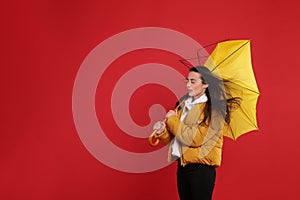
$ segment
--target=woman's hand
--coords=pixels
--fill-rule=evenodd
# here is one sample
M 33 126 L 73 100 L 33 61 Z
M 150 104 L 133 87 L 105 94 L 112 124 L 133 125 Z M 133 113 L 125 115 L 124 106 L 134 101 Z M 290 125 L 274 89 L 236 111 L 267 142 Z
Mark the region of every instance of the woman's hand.
M 166 119 L 170 118 L 172 116 L 179 116 L 176 114 L 178 113 L 173 110 L 169 110 L 169 111 L 166 115 Z
M 161 134 L 164 130 L 166 126 L 165 122 L 161 121 L 159 121 L 155 123 L 153 127 L 153 130 L 156 130 L 156 134 Z

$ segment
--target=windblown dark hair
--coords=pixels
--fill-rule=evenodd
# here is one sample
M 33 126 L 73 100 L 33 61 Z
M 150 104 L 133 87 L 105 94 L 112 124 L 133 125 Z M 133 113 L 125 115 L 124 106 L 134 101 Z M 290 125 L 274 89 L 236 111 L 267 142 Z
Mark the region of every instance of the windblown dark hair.
M 236 107 L 240 106 L 241 99 L 239 98 L 226 97 L 226 95 L 224 85 L 224 80 L 218 77 L 211 73 L 211 72 L 207 67 L 203 66 L 196 66 L 198 67 L 193 67 L 188 71 L 193 72 L 195 72 L 199 73 L 201 79 L 203 84 L 208 84 L 208 87 L 205 92 L 208 99 L 204 109 L 204 118 L 201 123 L 204 123 L 208 125 L 211 119 L 212 112 L 213 110 L 218 112 L 224 119 L 227 124 L 231 123 L 230 122 L 230 113 L 232 109 L 232 104 Z M 185 95 L 180 99 L 178 103 L 182 101 L 187 97 L 188 97 L 188 94 Z

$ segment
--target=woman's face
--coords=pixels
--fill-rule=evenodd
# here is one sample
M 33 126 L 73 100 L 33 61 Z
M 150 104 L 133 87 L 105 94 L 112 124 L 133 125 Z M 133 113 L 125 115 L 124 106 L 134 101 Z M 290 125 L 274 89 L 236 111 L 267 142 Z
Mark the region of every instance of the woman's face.
M 186 84 L 188 91 L 189 96 L 194 98 L 195 99 L 196 99 L 200 97 L 205 93 L 205 91 L 208 86 L 208 84 L 203 84 L 201 78 L 201 74 L 197 72 L 195 72 L 191 71 L 193 72 L 189 72 L 187 79 L 187 84 Z

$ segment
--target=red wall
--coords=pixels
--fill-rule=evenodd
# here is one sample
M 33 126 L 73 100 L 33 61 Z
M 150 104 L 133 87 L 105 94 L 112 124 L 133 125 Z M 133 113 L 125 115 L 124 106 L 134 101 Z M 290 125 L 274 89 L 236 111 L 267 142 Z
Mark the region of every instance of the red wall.
M 300 21 L 298 10 L 297 1 L 241 1 L 233 0 L 201 1 L 197 0 L 185 1 L 98 1 L 94 0 L 80 1 L 16 1 L 2 2 L 0 7 L 1 23 L 1 102 L 2 106 L 0 152 L 0 199 L 125 199 L 178 199 L 175 178 L 176 168 L 175 164 L 155 171 L 142 173 L 130 173 L 113 169 L 96 159 L 84 145 L 80 138 L 74 122 L 72 106 L 72 98 L 75 78 L 84 60 L 95 47 L 114 35 L 127 30 L 142 27 L 162 27 L 185 34 L 203 45 L 226 39 L 250 39 L 252 47 L 252 63 L 261 94 L 257 107 L 257 117 L 260 130 L 246 134 L 234 142 L 228 139 L 225 140 L 222 166 L 217 171 L 217 178 L 214 199 L 230 200 L 275 199 L 298 199 L 299 151 L 298 118 L 296 114 L 300 111 L 297 97 L 299 67 L 298 60 L 299 30 L 298 26 Z M 184 70 L 179 68 L 174 56 L 165 52 L 144 49 L 121 57 L 111 64 L 110 69 L 103 76 L 97 88 L 95 107 L 99 123 L 106 127 L 102 130 L 114 144 L 130 152 L 152 152 L 145 139 L 132 138 L 117 128 L 111 115 L 109 96 L 119 77 L 133 66 L 151 62 L 163 63 L 174 67 L 184 75 Z M 150 105 L 157 102 L 169 108 L 173 105 L 174 95 L 157 85 L 148 85 L 136 92 L 132 98 L 130 109 L 133 118 L 139 125 L 145 125 L 149 120 L 147 113 Z M 164 91 L 168 94 L 162 99 L 158 97 L 157 91 Z M 109 156 L 110 150 L 104 149 Z

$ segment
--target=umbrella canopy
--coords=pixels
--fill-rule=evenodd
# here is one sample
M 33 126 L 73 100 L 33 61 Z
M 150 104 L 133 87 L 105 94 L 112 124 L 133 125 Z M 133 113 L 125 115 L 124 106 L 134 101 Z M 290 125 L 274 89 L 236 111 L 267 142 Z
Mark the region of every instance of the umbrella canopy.
M 256 115 L 256 106 L 259 94 L 259 92 L 252 67 L 251 59 L 250 44 L 250 40 L 230 40 L 218 43 L 206 61 L 204 65 L 210 69 L 213 73 L 221 77 L 224 81 L 224 86 L 227 98 L 239 98 L 241 101 L 239 106 L 231 108 L 230 120 L 230 124 L 225 126 L 223 130 L 224 135 L 234 140 L 235 140 L 242 135 L 253 130 L 258 130 Z

